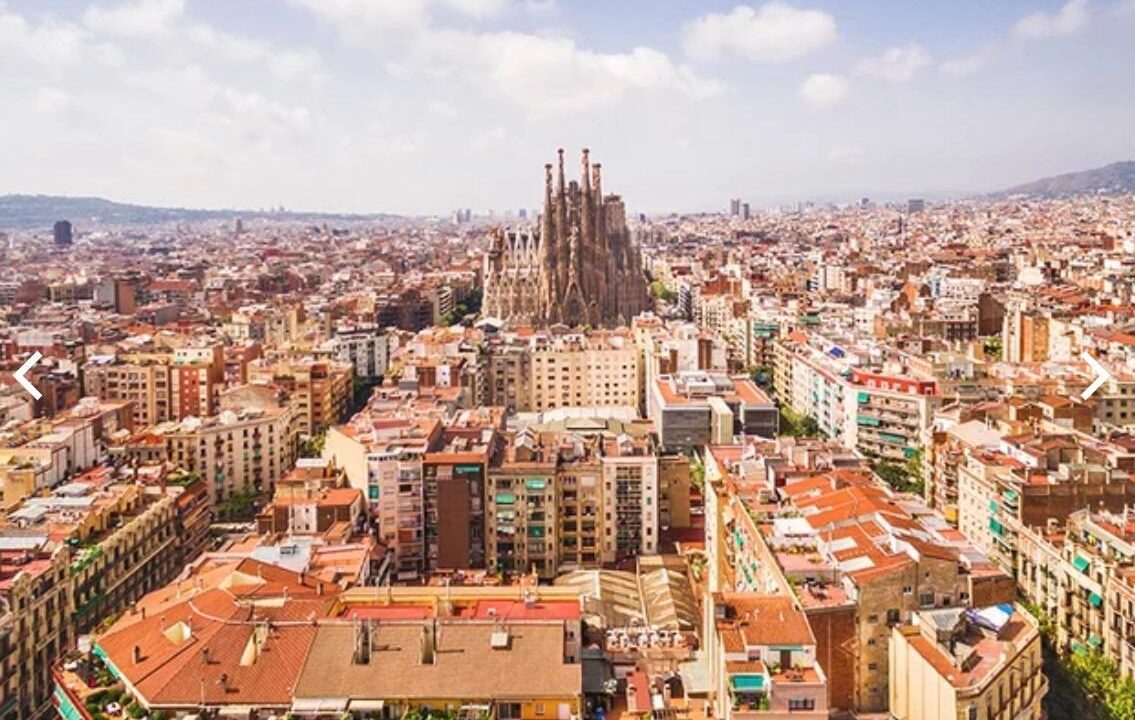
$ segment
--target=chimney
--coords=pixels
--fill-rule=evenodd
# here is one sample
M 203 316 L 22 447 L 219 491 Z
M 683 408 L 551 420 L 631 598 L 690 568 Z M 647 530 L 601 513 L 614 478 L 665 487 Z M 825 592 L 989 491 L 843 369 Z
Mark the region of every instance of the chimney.
M 422 665 L 435 665 L 436 655 L 435 621 L 431 620 L 424 623 L 421 628 L 420 645 L 420 660 Z
M 141 663 L 143 659 L 141 647 L 138 645 L 134 645 L 132 648 L 132 658 L 133 664 L 137 665 Z

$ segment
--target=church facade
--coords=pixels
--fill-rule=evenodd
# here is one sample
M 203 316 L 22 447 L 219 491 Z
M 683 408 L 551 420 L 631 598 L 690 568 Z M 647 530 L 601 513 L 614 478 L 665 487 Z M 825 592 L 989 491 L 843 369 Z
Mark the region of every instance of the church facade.
M 649 308 L 649 293 L 638 247 L 632 243 L 622 199 L 617 195 L 602 195 L 600 163 L 590 164 L 588 149 L 582 151 L 580 180 L 565 183 L 564 154 L 561 148 L 554 183 L 552 164 L 545 165 L 545 189 L 543 211 L 537 227 L 497 232 L 485 257 L 482 315 L 516 325 L 614 326 L 628 324 L 631 318 Z

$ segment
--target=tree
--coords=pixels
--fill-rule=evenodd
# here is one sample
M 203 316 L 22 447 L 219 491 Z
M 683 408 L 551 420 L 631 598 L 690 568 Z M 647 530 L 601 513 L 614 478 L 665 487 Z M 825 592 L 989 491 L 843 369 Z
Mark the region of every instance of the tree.
M 794 437 L 819 437 L 823 434 L 817 420 L 812 416 L 798 413 L 789 406 L 783 404 L 780 408 L 780 435 Z

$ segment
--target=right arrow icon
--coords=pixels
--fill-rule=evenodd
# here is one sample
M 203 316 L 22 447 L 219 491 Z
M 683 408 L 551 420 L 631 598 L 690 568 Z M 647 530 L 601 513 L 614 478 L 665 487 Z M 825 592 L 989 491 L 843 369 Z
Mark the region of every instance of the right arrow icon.
M 1108 379 L 1112 377 L 1109 371 L 1086 351 L 1082 353 L 1081 357 L 1093 370 L 1097 376 L 1095 380 L 1084 390 L 1081 397 L 1086 400 L 1094 394 L 1103 384 Z

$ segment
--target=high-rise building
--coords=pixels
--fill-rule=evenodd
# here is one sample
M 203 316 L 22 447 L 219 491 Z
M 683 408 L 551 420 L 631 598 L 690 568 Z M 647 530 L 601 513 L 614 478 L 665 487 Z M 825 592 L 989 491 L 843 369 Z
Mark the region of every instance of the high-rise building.
M 515 323 L 609 326 L 626 323 L 649 306 L 649 296 L 638 247 L 634 245 L 627 226 L 625 208 L 620 195 L 602 195 L 600 164 L 591 165 L 587 148 L 582 151 L 581 180 L 566 184 L 561 148 L 556 182 L 553 187 L 553 165 L 546 165 L 544 210 L 537 228 L 497 234 L 485 256 L 484 315 Z
M 730 215 L 735 217 L 740 215 L 741 207 L 741 199 L 734 198 L 730 200 Z
M 73 231 L 72 224 L 66 220 L 60 220 L 54 223 L 53 229 L 54 243 L 58 246 L 70 246 L 73 241 Z

